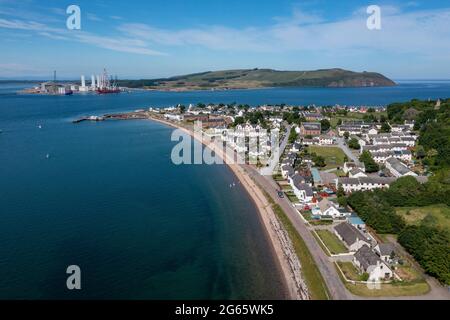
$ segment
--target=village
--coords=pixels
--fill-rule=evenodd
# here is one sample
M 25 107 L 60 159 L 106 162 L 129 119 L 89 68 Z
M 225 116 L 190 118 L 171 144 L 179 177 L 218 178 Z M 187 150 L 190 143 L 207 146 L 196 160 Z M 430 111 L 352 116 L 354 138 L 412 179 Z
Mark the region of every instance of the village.
M 402 281 L 415 281 L 418 275 L 401 248 L 377 235 L 347 204 L 341 203 L 340 198 L 353 192 L 387 188 L 400 177 L 411 176 L 422 184 L 429 180 L 423 169 L 416 165 L 414 154 L 417 137 L 413 130 L 414 122 L 406 122 L 402 124 L 389 124 L 384 118 L 385 107 L 356 107 L 338 106 L 330 107 L 262 106 L 255 108 L 239 105 L 201 105 L 180 106 L 163 109 L 150 108 L 149 112 L 156 113 L 170 121 L 183 122 L 201 121 L 205 134 L 220 139 L 237 152 L 245 152 L 248 159 L 267 155 L 271 149 L 271 142 L 264 133 L 274 131 L 280 134 L 281 155 L 273 169 L 273 178 L 279 186 L 278 196 L 289 200 L 326 254 L 335 264 L 343 281 L 349 284 L 376 285 Z M 249 137 L 258 138 L 259 142 L 257 147 L 251 145 Z M 270 165 L 258 162 L 257 166 Z M 377 117 L 384 122 L 374 121 Z

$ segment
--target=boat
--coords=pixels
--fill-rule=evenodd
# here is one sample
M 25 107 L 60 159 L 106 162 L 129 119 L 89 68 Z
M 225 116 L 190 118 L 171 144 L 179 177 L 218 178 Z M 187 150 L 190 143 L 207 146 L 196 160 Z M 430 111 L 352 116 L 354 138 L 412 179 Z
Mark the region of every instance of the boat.
M 105 68 L 103 74 L 101 77 L 99 87 L 96 91 L 99 94 L 109 94 L 120 93 L 121 91 L 119 87 L 117 87 L 117 76 L 115 80 L 113 80 L 111 76 L 111 81 L 106 70 Z

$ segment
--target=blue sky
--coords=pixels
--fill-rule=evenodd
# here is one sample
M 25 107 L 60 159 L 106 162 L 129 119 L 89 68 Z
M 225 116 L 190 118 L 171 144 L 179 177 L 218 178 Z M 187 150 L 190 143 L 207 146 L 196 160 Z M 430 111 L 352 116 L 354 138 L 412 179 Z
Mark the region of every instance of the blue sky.
M 0 0 L 0 78 L 50 78 L 53 70 L 57 70 L 60 78 L 78 78 L 80 74 L 99 73 L 104 67 L 121 78 L 155 78 L 211 70 L 246 68 L 272 68 L 282 70 L 307 70 L 338 67 L 358 71 L 377 71 L 395 79 L 450 79 L 450 0 L 383 1 L 270 0 L 164 0 L 135 1 L 77 0 L 72 1 L 50 0 Z M 81 30 L 67 30 L 66 25 L 66 8 L 73 3 L 81 8 Z M 381 30 L 367 30 L 367 7 L 374 4 L 381 7 Z

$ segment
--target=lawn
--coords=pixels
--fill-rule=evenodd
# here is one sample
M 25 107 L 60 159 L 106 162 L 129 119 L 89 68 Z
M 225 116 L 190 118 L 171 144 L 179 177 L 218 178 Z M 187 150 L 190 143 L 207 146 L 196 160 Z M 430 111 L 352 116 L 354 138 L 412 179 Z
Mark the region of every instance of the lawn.
M 425 281 L 419 281 L 417 282 L 410 282 L 404 283 L 398 282 L 387 284 L 383 284 L 379 285 L 379 289 L 374 288 L 370 288 L 365 284 L 359 283 L 353 284 L 348 282 L 344 283 L 348 290 L 354 294 L 359 296 L 370 297 L 391 297 L 412 296 L 416 296 L 423 295 L 429 292 L 430 289 L 428 285 Z
M 328 230 L 316 230 L 317 233 L 320 238 L 324 243 L 331 253 L 332 254 L 336 254 L 347 253 L 348 251 L 344 244 L 337 238 L 337 236 L 332 233 Z
M 450 231 L 450 207 L 444 204 L 439 204 L 423 207 L 405 207 L 397 208 L 397 213 L 403 217 L 407 224 L 420 224 L 427 216 L 431 216 L 426 220 L 431 219 L 432 223 L 438 226 L 441 226 L 446 229 Z
M 324 157 L 326 165 L 327 166 L 323 169 L 329 169 L 338 167 L 342 167 L 344 163 L 345 154 L 341 148 L 335 147 L 310 146 L 309 145 L 309 150 L 308 150 L 310 154 L 315 153 L 319 156 L 320 156 Z
M 356 268 L 353 264 L 352 262 L 337 262 L 337 263 L 346 277 L 347 279 L 355 281 L 361 281 L 361 276 Z
M 413 281 L 395 282 L 387 284 L 376 285 L 379 287 L 370 287 L 366 284 L 362 283 L 356 283 L 346 282 L 342 275 L 338 270 L 339 275 L 348 290 L 355 295 L 367 297 L 388 297 L 411 296 L 423 295 L 429 292 L 430 289 L 427 283 L 422 279 L 418 279 Z M 338 262 L 340 268 L 347 278 L 347 279 L 357 281 L 361 279 L 357 270 L 351 262 Z

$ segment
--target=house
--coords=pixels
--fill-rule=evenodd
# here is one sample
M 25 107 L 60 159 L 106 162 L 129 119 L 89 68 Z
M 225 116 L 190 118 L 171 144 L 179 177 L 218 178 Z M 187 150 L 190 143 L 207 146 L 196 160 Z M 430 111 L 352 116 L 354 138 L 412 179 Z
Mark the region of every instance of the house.
M 389 264 L 392 263 L 392 259 L 395 255 L 395 253 L 393 245 L 389 243 L 379 243 L 381 244 L 377 244 L 374 248 L 375 253 L 380 257 L 382 261 L 389 263 Z
M 175 114 L 167 113 L 163 115 L 165 116 L 164 117 L 169 120 L 176 121 L 183 121 L 184 117 L 182 114 Z
M 392 175 L 396 177 L 411 176 L 417 176 L 417 174 L 413 172 L 404 164 L 399 160 L 397 158 L 391 157 L 386 160 L 385 165 L 386 167 Z
M 320 144 L 320 140 L 316 137 L 310 139 L 306 138 L 303 138 L 302 141 L 303 145 L 308 145 L 306 146 L 313 145 L 318 145 Z
M 294 169 L 291 165 L 285 164 L 281 166 L 281 174 L 284 179 L 286 179 L 290 176 L 293 176 L 295 173 Z
M 381 260 L 379 256 L 372 251 L 367 245 L 363 245 L 354 255 L 353 259 L 353 263 L 363 272 L 369 275 L 368 281 L 374 281 L 387 280 L 393 278 L 393 272 L 386 263 Z
M 383 177 L 370 177 L 350 178 L 342 177 L 337 179 L 336 180 L 336 186 L 342 185 L 345 192 L 348 193 L 359 191 L 370 191 L 375 189 L 388 188 L 397 178 Z
M 295 152 L 299 152 L 301 150 L 302 146 L 300 143 L 296 142 L 294 143 L 293 144 L 290 150 L 290 151 Z
M 369 246 L 370 242 L 368 241 L 366 236 L 361 233 L 360 231 L 350 224 L 346 222 L 342 222 L 334 228 L 336 236 L 346 245 L 350 252 L 355 252 L 365 245 Z
M 300 134 L 304 136 L 319 136 L 321 133 L 321 125 L 320 123 L 310 122 L 303 122 L 300 127 Z
M 313 178 L 314 186 L 322 186 L 323 184 L 319 170 L 316 168 L 311 168 L 311 174 Z
M 321 135 L 319 138 L 319 145 L 332 145 L 334 143 L 334 139 L 330 136 L 326 135 Z
M 342 212 L 338 210 L 334 204 L 326 198 L 323 198 L 317 205 L 319 210 L 316 210 L 318 215 L 332 217 L 333 219 L 341 217 L 345 217 L 345 213 Z
M 343 168 L 344 173 L 347 174 L 353 169 L 358 167 L 357 166 L 355 162 L 345 162 Z
M 373 126 L 374 127 L 372 127 L 366 132 L 369 134 L 374 135 L 378 134 L 378 132 L 377 128 Z
M 293 175 L 295 176 L 290 177 L 290 183 L 292 187 L 294 193 L 301 203 L 311 203 L 313 199 L 314 194 L 312 189 L 308 184 L 304 183 L 304 181 L 303 177 L 298 174 Z
M 349 224 L 350 224 L 354 227 L 360 230 L 365 230 L 366 228 L 366 226 L 363 220 L 357 216 L 350 216 L 347 220 Z
M 352 178 L 356 178 L 367 177 L 366 173 L 359 168 L 356 168 L 352 169 L 349 173 L 349 177 Z

